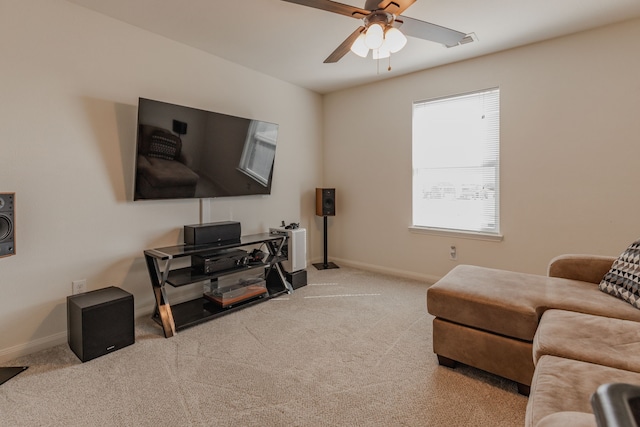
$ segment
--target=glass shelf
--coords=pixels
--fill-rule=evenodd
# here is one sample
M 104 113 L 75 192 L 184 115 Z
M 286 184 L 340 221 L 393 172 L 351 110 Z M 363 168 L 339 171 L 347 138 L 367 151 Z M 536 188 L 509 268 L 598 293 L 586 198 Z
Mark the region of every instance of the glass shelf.
M 281 240 L 283 236 L 267 233 L 263 233 L 243 236 L 238 240 L 199 245 L 189 245 L 185 244 L 160 248 L 145 250 L 144 254 L 160 260 L 164 260 L 200 254 L 212 251 L 226 249 L 236 248 L 242 246 L 246 246 L 265 243 L 271 241 Z

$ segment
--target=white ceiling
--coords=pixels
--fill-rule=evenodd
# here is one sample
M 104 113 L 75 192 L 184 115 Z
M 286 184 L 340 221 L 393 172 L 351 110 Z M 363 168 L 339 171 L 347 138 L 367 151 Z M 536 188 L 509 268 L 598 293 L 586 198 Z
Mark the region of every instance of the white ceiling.
M 410 37 L 405 48 L 391 57 L 391 71 L 387 71 L 388 61 L 361 58 L 350 52 L 335 64 L 323 64 L 324 59 L 349 35 L 360 25 L 361 21 L 345 16 L 278 0 L 67 0 L 114 18 L 277 78 L 322 93 L 371 82 L 589 29 L 634 18 L 640 17 L 640 0 L 418 0 L 402 14 L 466 33 L 474 33 L 479 41 L 448 49 L 436 43 Z M 365 0 L 344 0 L 345 4 L 363 8 Z

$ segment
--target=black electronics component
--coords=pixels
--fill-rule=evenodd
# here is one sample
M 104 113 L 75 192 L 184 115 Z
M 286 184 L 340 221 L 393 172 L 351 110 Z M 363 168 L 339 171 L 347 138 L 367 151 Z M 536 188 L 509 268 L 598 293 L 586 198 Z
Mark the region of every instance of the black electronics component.
M 133 200 L 194 199 L 271 194 L 279 126 L 273 123 L 149 99 L 139 98 L 137 124 L 137 143 L 133 158 L 134 172 L 134 183 Z
M 292 286 L 294 290 L 305 286 L 308 284 L 307 279 L 307 270 L 300 270 L 292 273 L 285 272 L 285 278 Z M 273 269 L 268 273 L 267 278 L 267 284 L 270 285 L 277 282 L 278 278 L 278 272 Z
M 113 286 L 67 297 L 67 315 L 68 343 L 70 348 L 82 362 L 93 359 L 132 344 L 135 342 L 134 319 L 134 302 L 133 295 L 119 288 Z
M 194 245 L 217 243 L 229 241 L 230 242 L 239 241 L 241 234 L 241 226 L 240 222 L 232 221 L 222 221 L 222 222 L 188 225 L 184 225 L 184 238 L 185 244 Z
M 287 282 L 288 281 L 292 286 L 294 290 L 307 285 L 307 270 L 300 270 L 292 273 L 287 272 L 285 273 Z
M 288 229 L 298 229 L 299 227 L 299 223 L 291 223 L 288 225 L 285 224 L 285 221 L 281 221 L 281 228 Z
M 261 264 L 267 254 L 259 249 L 255 249 L 249 254 L 248 263 L 251 264 Z
M 222 250 L 206 254 L 201 254 L 192 256 L 192 267 L 204 274 L 212 274 L 217 272 L 231 269 L 246 265 L 249 259 L 249 255 L 246 251 L 238 249 L 231 249 L 229 250 Z
M 14 201 L 15 193 L 0 193 L 0 257 L 7 256 L 15 254 L 15 232 L 14 209 Z

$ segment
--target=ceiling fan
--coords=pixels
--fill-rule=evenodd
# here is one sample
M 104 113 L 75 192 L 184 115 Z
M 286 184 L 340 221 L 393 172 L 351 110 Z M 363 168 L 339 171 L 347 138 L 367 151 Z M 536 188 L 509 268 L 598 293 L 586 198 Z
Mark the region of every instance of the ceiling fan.
M 406 44 L 406 35 L 443 44 L 447 47 L 452 47 L 474 41 L 470 35 L 434 24 L 400 15 L 404 11 L 417 0 L 366 0 L 364 8 L 359 8 L 328 0 L 282 0 L 289 2 L 311 7 L 363 20 L 363 24 L 350 35 L 325 59 L 324 63 L 333 63 L 337 62 L 350 51 L 362 57 L 366 57 L 371 49 L 373 59 L 385 58 L 398 51 Z

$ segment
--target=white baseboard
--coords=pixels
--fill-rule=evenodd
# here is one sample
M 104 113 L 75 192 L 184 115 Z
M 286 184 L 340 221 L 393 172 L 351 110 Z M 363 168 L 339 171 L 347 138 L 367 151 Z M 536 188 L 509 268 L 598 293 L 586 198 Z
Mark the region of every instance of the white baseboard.
M 438 281 L 442 277 L 438 276 L 417 273 L 404 270 L 383 267 L 376 265 L 332 257 L 330 260 L 340 266 L 341 265 L 345 266 L 394 276 L 421 281 L 425 281 L 432 284 Z M 322 263 L 325 259 L 318 259 L 309 264 L 311 267 L 313 263 Z
M 25 356 L 32 353 L 50 348 L 67 342 L 67 332 L 65 331 L 45 337 L 33 340 L 28 342 L 4 349 L 0 350 L 0 364 L 19 357 Z

